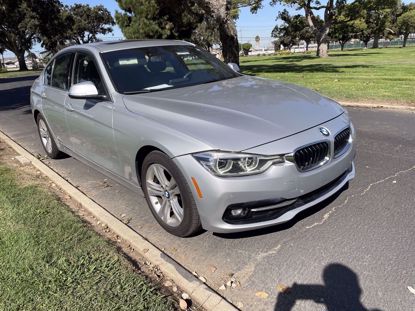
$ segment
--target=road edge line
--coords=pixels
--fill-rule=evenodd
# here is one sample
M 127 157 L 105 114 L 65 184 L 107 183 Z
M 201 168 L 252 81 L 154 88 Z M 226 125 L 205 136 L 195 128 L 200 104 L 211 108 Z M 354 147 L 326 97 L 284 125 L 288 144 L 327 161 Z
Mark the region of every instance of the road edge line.
M 338 102 L 343 106 L 348 107 L 375 109 L 391 110 L 400 111 L 415 112 L 415 106 L 401 105 L 394 105 L 379 103 L 378 104 L 374 103 L 368 103 L 348 102 L 343 102 L 342 101 Z
M 201 281 L 195 276 L 165 253 L 159 249 L 136 232 L 107 211 L 101 206 L 75 187 L 47 165 L 41 161 L 2 131 L 0 129 L 0 138 L 20 155 L 28 159 L 31 163 L 34 166 L 65 192 L 73 199 L 121 238 L 129 243 L 137 252 L 142 257 L 154 265 L 158 266 L 161 272 L 169 279 L 173 280 L 174 283 L 185 292 L 189 294 L 193 301 L 208 311 L 236 311 L 240 310 L 211 288 Z

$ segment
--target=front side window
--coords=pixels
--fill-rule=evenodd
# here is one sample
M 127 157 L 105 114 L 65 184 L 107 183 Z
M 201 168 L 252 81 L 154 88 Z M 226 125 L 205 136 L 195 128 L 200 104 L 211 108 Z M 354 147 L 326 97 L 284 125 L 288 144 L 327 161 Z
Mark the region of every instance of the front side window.
M 99 95 L 105 95 L 105 89 L 101 78 L 92 56 L 82 53 L 78 53 L 75 64 L 74 80 L 74 84 L 89 81 L 93 83 L 96 87 Z
M 119 93 L 129 94 L 162 90 L 182 87 L 218 81 L 238 77 L 239 75 L 222 62 L 209 53 L 196 47 L 176 45 L 172 46 L 149 47 L 115 51 L 103 53 L 102 57 L 116 89 Z
M 73 57 L 73 54 L 67 54 L 59 56 L 55 59 L 53 69 L 51 85 L 60 89 L 64 90 L 68 90 L 70 85 L 71 70 L 71 66 Z

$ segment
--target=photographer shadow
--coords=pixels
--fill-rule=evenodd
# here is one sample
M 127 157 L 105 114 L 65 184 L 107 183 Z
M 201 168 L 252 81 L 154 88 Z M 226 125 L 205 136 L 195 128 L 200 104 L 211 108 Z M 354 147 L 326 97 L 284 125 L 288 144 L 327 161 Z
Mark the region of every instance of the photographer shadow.
M 291 288 L 278 295 L 274 311 L 291 311 L 298 300 L 309 300 L 325 306 L 324 310 L 331 311 L 382 311 L 378 309 L 369 309 L 364 306 L 360 300 L 363 291 L 360 286 L 357 274 L 347 267 L 341 264 L 336 263 L 326 266 L 323 272 L 323 277 L 324 285 L 312 284 L 300 284 L 294 283 Z

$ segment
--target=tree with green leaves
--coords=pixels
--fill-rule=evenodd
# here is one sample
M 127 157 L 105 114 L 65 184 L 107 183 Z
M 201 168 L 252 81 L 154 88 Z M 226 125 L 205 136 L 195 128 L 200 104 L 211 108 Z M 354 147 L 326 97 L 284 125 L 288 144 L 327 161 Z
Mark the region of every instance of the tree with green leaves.
M 399 0 L 361 0 L 360 2 L 361 14 L 364 14 L 365 22 L 369 31 L 372 35 L 373 39 L 373 48 L 378 48 L 380 38 L 385 35 L 385 31 L 390 31 L 392 27 L 391 26 L 393 13 L 399 5 Z
M 117 0 L 119 6 L 121 10 L 116 12 L 115 18 L 123 33 L 126 38 L 131 39 L 157 38 L 191 40 L 198 42 L 202 42 L 208 39 L 206 35 L 208 27 L 212 27 L 211 31 L 217 31 L 225 62 L 230 62 L 239 63 L 239 47 L 235 22 L 238 17 L 240 7 L 251 5 L 252 0 L 192 0 L 186 1 L 164 0 Z M 201 40 L 195 37 L 198 33 L 204 34 L 204 38 Z M 204 24 L 205 30 L 198 29 L 199 25 Z M 206 41 L 204 46 L 209 45 Z
M 275 26 L 271 34 L 271 36 L 278 39 L 279 43 L 283 45 L 287 49 L 291 49 L 291 47 L 298 44 L 301 40 L 305 42 L 306 46 L 306 51 L 308 51 L 308 45 L 317 38 L 314 32 L 308 25 L 307 21 L 305 17 L 299 14 L 291 16 L 287 10 L 284 10 L 278 14 L 277 20 L 281 20 L 282 24 Z M 319 25 L 322 23 L 321 19 L 317 16 L 316 21 Z
M 124 35 L 128 39 L 143 39 L 147 38 L 162 39 L 189 39 L 199 23 L 203 22 L 203 9 L 194 1 L 159 0 L 117 0 L 119 6 L 122 11 L 116 11 L 115 16 L 116 22 L 120 27 Z
M 359 30 L 356 25 L 356 21 L 350 21 L 343 17 L 345 16 L 339 16 L 336 21 L 333 25 L 330 30 L 330 37 L 340 43 L 341 49 L 343 51 L 346 43 L 352 39 L 357 37 L 359 33 Z
M 98 41 L 97 35 L 104 35 L 112 32 L 112 27 L 115 23 L 111 14 L 103 5 L 99 5 L 92 7 L 87 4 L 75 4 L 65 8 L 73 23 L 71 28 L 69 30 L 69 38 L 78 44 L 83 44 Z
M 190 41 L 204 48 L 209 51 L 210 51 L 212 47 L 216 44 L 216 45 L 220 45 L 219 32 L 217 28 L 215 19 L 210 16 L 205 16 L 202 22 L 198 24 L 196 29 L 192 33 L 191 38 L 190 36 Z
M 51 32 L 62 32 L 62 29 L 52 29 L 53 25 L 48 24 L 49 20 L 53 21 L 53 17 L 59 15 L 62 6 L 58 0 L 39 0 L 35 1 L 31 0 L 0 0 L 0 43 L 8 50 L 12 51 L 16 56 L 18 60 L 20 70 L 27 70 L 25 59 L 25 53 L 31 49 L 35 41 L 39 41 L 42 36 L 46 36 Z
M 271 36 L 278 39 L 279 43 L 286 49 L 290 50 L 293 46 L 298 44 L 300 39 L 299 40 L 299 35 L 300 31 L 304 29 L 303 17 L 300 15 L 291 16 L 287 10 L 284 10 L 278 14 L 277 20 L 281 20 L 283 22 L 279 25 L 276 25 L 272 31 Z
M 45 29 L 40 36 L 41 45 L 48 51 L 52 53 L 55 53 L 67 45 L 76 44 L 83 44 L 98 41 L 98 35 L 103 35 L 112 32 L 112 27 L 115 23 L 109 11 L 104 6 L 100 5 L 92 7 L 86 4 L 74 4 L 76 5 L 62 7 L 59 12 L 55 15 L 53 19 L 46 18 L 47 21 Z
M 407 41 L 409 34 L 414 33 L 415 33 L 415 9 L 412 9 L 403 14 L 398 18 L 397 23 L 399 34 L 403 36 L 403 46 L 401 47 L 406 47 Z
M 242 49 L 242 50 L 245 56 L 249 55 L 249 53 L 252 47 L 252 44 L 250 43 L 244 43 L 241 45 Z
M 356 6 L 356 1 L 348 4 L 346 0 L 328 0 L 324 1 L 318 0 L 271 0 L 271 4 L 275 4 L 280 3 L 291 6 L 299 10 L 303 10 L 307 23 L 311 30 L 315 33 L 317 46 L 317 56 L 322 57 L 328 57 L 328 35 L 331 27 L 335 21 L 338 15 L 342 14 L 346 6 Z M 253 12 L 256 12 L 262 5 L 262 1 L 256 0 L 254 4 L 251 7 Z M 319 12 L 322 12 L 322 23 L 319 23 Z M 354 18 L 352 15 L 350 19 Z
M 315 33 L 311 27 L 309 27 L 307 23 L 306 23 L 305 27 L 300 31 L 299 36 L 300 40 L 304 41 L 305 43 L 305 50 L 308 51 L 309 51 L 309 46 L 311 42 L 315 40 L 316 36 Z M 303 17 L 304 22 L 305 22 L 305 18 Z

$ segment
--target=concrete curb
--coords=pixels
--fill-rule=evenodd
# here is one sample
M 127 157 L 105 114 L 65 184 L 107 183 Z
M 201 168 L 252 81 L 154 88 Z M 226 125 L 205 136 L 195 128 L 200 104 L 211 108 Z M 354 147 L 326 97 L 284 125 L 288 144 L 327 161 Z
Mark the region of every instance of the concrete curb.
M 406 111 L 415 112 L 415 106 L 401 105 L 381 104 L 382 103 L 375 104 L 377 103 L 365 103 L 345 102 L 340 102 L 341 105 L 348 107 L 364 108 L 373 109 L 397 110 L 403 111 L 402 110 Z
M 185 292 L 189 294 L 193 301 L 208 311 L 235 311 L 239 310 L 217 293 L 202 282 L 191 273 L 175 261 L 122 222 L 108 212 L 101 206 L 88 197 L 58 174 L 1 131 L 0 132 L 0 138 L 22 156 L 28 159 L 34 167 L 35 167 L 45 175 L 88 211 L 120 237 L 128 242 L 141 256 L 154 265 L 158 266 L 165 276 L 170 279 Z

